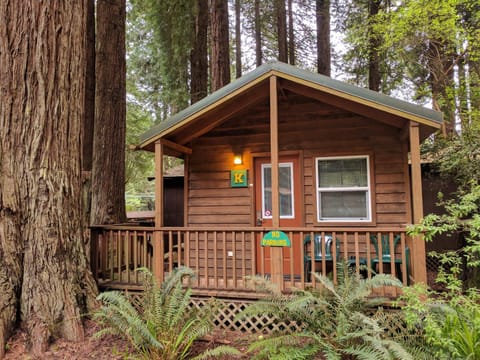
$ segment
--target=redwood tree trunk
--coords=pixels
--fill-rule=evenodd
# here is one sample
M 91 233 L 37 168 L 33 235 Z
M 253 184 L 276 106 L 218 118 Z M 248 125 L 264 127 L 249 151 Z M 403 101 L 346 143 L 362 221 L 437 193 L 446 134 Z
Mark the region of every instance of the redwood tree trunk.
M 236 78 L 242 77 L 242 54 L 241 47 L 242 49 L 241 42 L 241 5 L 240 0 L 235 0 L 235 60 Z
M 208 84 L 208 61 L 207 40 L 208 18 L 208 0 L 195 0 L 194 30 L 194 39 L 191 54 L 191 102 L 192 104 L 207 96 Z
M 370 90 L 380 91 L 381 84 L 380 63 L 379 51 L 378 49 L 380 45 L 380 40 L 377 34 L 373 33 L 373 31 L 370 31 L 369 36 L 369 62 L 368 85 Z M 381 0 L 369 0 L 369 20 L 372 21 L 375 16 L 378 15 L 380 8 Z
M 295 65 L 295 42 L 294 31 L 293 10 L 293 6 L 292 1 L 294 0 L 288 0 L 288 7 L 287 5 L 288 11 L 288 52 L 289 62 L 291 65 Z
M 316 0 L 316 12 L 317 34 L 317 65 L 318 73 L 325 75 L 330 76 L 331 72 L 331 59 L 330 36 L 330 0 Z
M 211 45 L 212 49 L 211 70 L 212 78 L 211 80 L 212 92 L 226 85 L 230 82 L 229 39 L 228 8 L 228 2 L 224 0 L 212 0 L 211 5 Z
M 121 223 L 125 221 L 125 143 L 126 121 L 126 70 L 125 47 L 125 0 L 97 0 L 97 10 L 96 15 L 97 23 L 96 78 L 95 116 L 93 151 L 92 188 L 91 224 L 98 224 Z
M 258 67 L 262 65 L 263 56 L 262 53 L 262 38 L 261 34 L 260 5 L 260 0 L 256 0 L 254 1 L 255 25 L 255 44 L 256 62 L 256 66 Z
M 54 2 L 0 0 L 0 11 L 4 16 L 4 21 L 0 22 L 0 91 L 2 98 L 0 105 L 0 340 L 0 358 L 6 339 L 19 319 L 28 333 L 29 344 L 35 356 L 41 356 L 53 334 L 73 341 L 84 338 L 81 315 L 85 313 L 89 295 L 94 294 L 94 282 L 87 265 L 82 233 L 81 185 L 81 137 L 84 112 L 86 48 L 86 1 L 70 0 Z
M 288 62 L 287 45 L 287 36 L 286 17 L 285 0 L 276 0 L 275 3 L 277 19 L 278 43 L 278 60 L 286 63 Z

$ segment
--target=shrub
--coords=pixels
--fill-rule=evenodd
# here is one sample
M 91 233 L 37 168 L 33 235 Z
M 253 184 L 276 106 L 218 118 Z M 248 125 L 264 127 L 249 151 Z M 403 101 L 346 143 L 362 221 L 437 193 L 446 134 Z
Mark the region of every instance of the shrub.
M 97 298 L 103 302 L 102 308 L 94 315 L 95 319 L 104 325 L 103 329 L 97 333 L 97 337 L 107 333 L 117 334 L 126 338 L 144 359 L 174 360 L 187 358 L 194 342 L 212 330 L 211 318 L 216 306 L 212 303 L 199 309 L 191 306 L 191 289 L 184 286 L 184 279 L 195 275 L 191 269 L 183 267 L 174 270 L 160 287 L 150 272 L 143 270 L 145 277 L 145 290 L 143 300 L 138 311 L 123 293 L 116 291 L 102 293 Z M 197 357 L 198 359 L 213 356 L 229 354 L 238 354 L 238 350 L 225 346 L 220 346 Z
M 257 340 L 250 346 L 249 351 L 255 354 L 254 358 L 283 359 L 309 359 L 321 353 L 328 359 L 354 358 L 363 359 L 411 359 L 412 357 L 400 343 L 384 337 L 384 330 L 375 318 L 367 315 L 367 311 L 384 300 L 370 297 L 373 289 L 384 286 L 402 286 L 399 280 L 389 275 L 381 274 L 365 280 L 342 262 L 338 266 L 338 285 L 335 286 L 330 278 L 318 274 L 314 274 L 322 289 L 299 290 L 289 295 L 282 294 L 263 280 L 255 280 L 269 292 L 269 297 L 253 304 L 245 309 L 240 315 L 244 317 L 265 314 L 274 315 L 279 321 L 294 322 L 302 326 L 303 331 L 294 333 L 282 332 L 266 338 Z

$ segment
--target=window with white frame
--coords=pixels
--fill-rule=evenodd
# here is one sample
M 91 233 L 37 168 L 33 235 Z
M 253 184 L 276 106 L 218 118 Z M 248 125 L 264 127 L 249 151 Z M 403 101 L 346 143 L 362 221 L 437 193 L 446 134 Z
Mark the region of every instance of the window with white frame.
M 294 205 L 293 163 L 279 163 L 279 192 L 280 218 L 294 218 Z M 271 164 L 262 164 L 262 210 L 263 218 L 272 218 L 272 195 L 271 172 Z
M 341 157 L 322 157 L 316 158 L 317 215 L 319 222 L 330 222 L 353 221 L 366 222 L 371 220 L 370 180 L 369 165 L 369 156 L 351 156 L 345 157 Z

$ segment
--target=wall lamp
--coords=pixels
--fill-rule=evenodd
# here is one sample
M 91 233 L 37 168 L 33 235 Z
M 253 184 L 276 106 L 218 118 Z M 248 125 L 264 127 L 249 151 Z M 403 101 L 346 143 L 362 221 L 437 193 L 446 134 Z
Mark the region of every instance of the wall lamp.
M 243 163 L 242 154 L 240 153 L 235 153 L 234 156 L 233 161 L 234 165 L 241 165 Z

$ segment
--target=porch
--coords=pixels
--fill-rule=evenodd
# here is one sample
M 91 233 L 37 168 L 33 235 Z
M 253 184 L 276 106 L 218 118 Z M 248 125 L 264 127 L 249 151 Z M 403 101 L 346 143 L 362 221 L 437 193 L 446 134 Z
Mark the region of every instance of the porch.
M 394 227 L 370 228 L 312 228 L 281 228 L 291 241 L 291 246 L 281 247 L 260 246 L 261 239 L 272 229 L 255 227 L 168 227 L 158 228 L 126 225 L 92 227 L 91 256 L 92 273 L 102 289 L 140 290 L 142 286 L 142 277 L 136 269 L 144 267 L 152 271 L 160 283 L 176 266 L 183 265 L 192 268 L 197 275 L 192 284 L 195 295 L 248 299 L 258 298 L 263 295 L 255 291 L 249 277 L 257 275 L 269 278 L 285 292 L 294 288 L 303 289 L 316 286 L 315 277 L 310 277 L 310 270 L 313 266 L 315 272 L 330 276 L 337 282 L 337 263 L 342 260 L 366 277 L 387 273 L 400 278 L 405 286 L 416 275 L 415 268 L 422 270 L 421 260 L 411 253 L 413 239 L 407 236 L 404 228 Z M 331 244 L 321 242 L 320 247 L 310 246 L 309 239 L 331 238 Z M 396 297 L 395 289 L 384 289 L 382 295 Z M 274 261 L 279 261 L 282 266 L 272 266 Z M 281 273 L 272 273 L 275 268 Z

